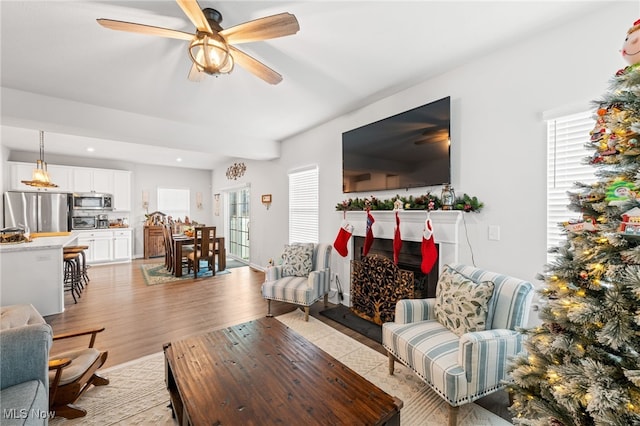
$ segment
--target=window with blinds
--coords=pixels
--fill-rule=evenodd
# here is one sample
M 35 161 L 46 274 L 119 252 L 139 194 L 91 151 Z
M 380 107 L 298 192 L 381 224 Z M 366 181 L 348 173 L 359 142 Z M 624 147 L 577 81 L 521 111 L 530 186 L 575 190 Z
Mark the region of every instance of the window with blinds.
M 173 220 L 177 220 L 179 219 L 183 221 L 190 215 L 190 189 L 161 188 L 157 188 L 157 206 L 158 210 L 168 216 L 172 216 Z
M 289 173 L 289 242 L 318 243 L 319 229 L 318 225 L 319 217 L 319 206 L 318 167 L 314 167 L 295 171 Z
M 578 212 L 571 211 L 568 207 L 570 201 L 566 191 L 574 190 L 574 182 L 593 183 L 597 180 L 594 174 L 594 167 L 584 163 L 584 159 L 594 152 L 584 147 L 590 138 L 590 132 L 595 124 L 592 112 L 584 112 L 576 114 L 569 115 L 547 120 L 547 143 L 548 147 L 547 182 L 547 248 L 557 247 L 567 239 L 559 224 L 569 220 L 582 218 Z M 548 261 L 553 257 L 550 254 Z

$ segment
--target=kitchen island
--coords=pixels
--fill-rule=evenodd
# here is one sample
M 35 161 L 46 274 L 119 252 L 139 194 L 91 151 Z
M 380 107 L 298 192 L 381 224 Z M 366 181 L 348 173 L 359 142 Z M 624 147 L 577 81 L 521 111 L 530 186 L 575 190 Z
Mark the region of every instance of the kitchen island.
M 64 282 L 63 259 L 63 247 L 76 245 L 78 237 L 76 232 L 68 235 L 58 236 L 38 237 L 29 242 L 0 245 L 0 306 L 30 303 L 44 316 L 60 313 L 64 311 Z

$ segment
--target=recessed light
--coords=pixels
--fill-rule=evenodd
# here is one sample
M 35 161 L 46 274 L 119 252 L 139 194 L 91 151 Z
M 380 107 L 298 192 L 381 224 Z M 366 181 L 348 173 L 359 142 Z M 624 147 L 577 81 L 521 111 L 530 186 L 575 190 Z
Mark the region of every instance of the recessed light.
M 181 162 L 182 160 L 182 158 L 178 158 L 180 157 L 176 158 L 177 163 L 178 162 Z
M 89 152 L 93 152 L 96 150 L 92 147 L 88 147 L 87 150 Z

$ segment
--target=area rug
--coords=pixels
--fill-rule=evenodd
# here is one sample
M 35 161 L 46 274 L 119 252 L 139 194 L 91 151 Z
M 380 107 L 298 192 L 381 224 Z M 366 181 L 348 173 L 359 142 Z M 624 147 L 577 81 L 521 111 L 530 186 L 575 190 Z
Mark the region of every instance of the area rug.
M 323 315 L 377 342 L 382 344 L 382 331 L 381 326 L 366 320 L 353 313 L 350 308 L 344 305 L 338 305 L 337 307 L 324 310 L 319 313 Z
M 163 263 L 150 263 L 140 265 L 143 276 L 147 285 L 153 285 L 164 284 L 174 282 L 178 282 L 193 279 L 193 272 L 188 272 L 186 266 L 183 270 L 183 275 L 180 277 L 175 277 L 172 273 L 167 271 Z M 247 265 L 243 263 L 235 260 L 228 260 L 225 270 L 219 271 L 216 263 L 216 275 L 220 275 L 229 274 L 231 269 Z M 212 273 L 208 268 L 206 262 L 202 262 L 201 271 L 198 275 L 198 279 L 211 277 Z
M 449 406 L 442 399 L 429 389 L 407 368 L 397 363 L 394 375 L 390 376 L 387 371 L 387 357 L 347 336 L 312 317 L 305 323 L 303 311 L 297 310 L 276 318 L 388 393 L 401 399 L 404 403 L 401 413 L 401 426 L 439 426 L 447 424 Z M 71 420 L 56 417 L 50 421 L 49 425 L 175 425 L 168 407 L 169 399 L 164 380 L 164 362 L 162 353 L 158 353 L 103 370 L 102 375 L 110 379 L 110 385 L 90 388 L 76 404 L 87 410 L 87 417 Z M 458 426 L 507 426 L 512 424 L 476 404 L 467 404 L 459 409 Z

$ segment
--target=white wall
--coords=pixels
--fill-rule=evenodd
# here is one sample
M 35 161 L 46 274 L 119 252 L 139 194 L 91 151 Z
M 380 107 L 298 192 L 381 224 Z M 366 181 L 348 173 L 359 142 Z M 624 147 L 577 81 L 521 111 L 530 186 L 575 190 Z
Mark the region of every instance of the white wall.
M 499 51 L 419 85 L 332 121 L 283 142 L 281 158 L 267 163 L 249 163 L 246 179 L 252 186 L 252 229 L 256 236 L 251 245 L 252 263 L 265 265 L 269 257 L 278 256 L 287 240 L 287 171 L 311 164 L 318 164 L 320 172 L 320 241 L 334 242 L 342 216 L 335 211 L 335 205 L 347 198 L 372 194 L 341 194 L 341 133 L 402 111 L 448 96 L 452 98 L 452 183 L 458 195 L 465 193 L 476 196 L 486 204 L 482 212 L 465 214 L 466 232 L 463 227 L 460 261 L 530 280 L 537 285 L 536 275 L 543 270 L 546 259 L 546 126 L 541 116 L 545 111 L 577 104 L 589 108 L 589 102 L 606 91 L 609 80 L 618 69 L 625 66 L 619 52 L 627 30 L 639 10 L 636 2 L 615 3 L 595 14 L 576 17 L 575 23 L 551 30 L 511 48 Z M 341 274 L 342 283 L 348 283 L 349 264 L 334 252 L 333 269 Z M 377 192 L 377 198 L 390 198 L 394 195 L 425 194 L 429 188 L 406 191 Z M 274 204 L 267 212 L 260 205 L 260 193 L 274 193 Z M 499 225 L 502 238 L 498 241 L 488 241 L 488 225 Z M 214 171 L 214 188 L 224 187 L 224 170 Z M 412 54 L 419 54 L 419 42 Z M 438 193 L 441 188 L 430 188 Z

